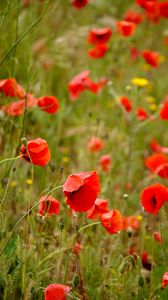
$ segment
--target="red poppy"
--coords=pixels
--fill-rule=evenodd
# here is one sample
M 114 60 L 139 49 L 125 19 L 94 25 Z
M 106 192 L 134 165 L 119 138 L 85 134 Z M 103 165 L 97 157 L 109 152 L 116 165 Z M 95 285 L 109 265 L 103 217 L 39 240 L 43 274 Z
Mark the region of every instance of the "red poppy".
M 144 189 L 141 195 L 141 203 L 145 210 L 150 213 L 156 215 L 162 206 L 165 201 L 168 201 L 168 189 L 164 186 L 158 183 L 157 184 L 151 185 Z
M 92 219 L 92 220 L 96 219 L 102 215 L 102 214 L 107 212 L 109 211 L 107 205 L 108 205 L 108 201 L 106 200 L 97 198 L 92 208 L 87 211 L 87 217 L 88 219 Z
M 17 83 L 16 79 L 12 78 L 7 79 L 1 80 L 0 81 L 0 90 L 5 96 L 10 97 L 15 97 L 15 96 L 19 98 L 19 99 L 23 99 L 26 95 L 26 93 L 24 89 Z
M 145 269 L 150 270 L 151 270 L 152 265 L 149 259 L 149 257 L 148 252 L 144 251 L 143 250 L 141 257 L 142 264 Z
M 123 106 L 127 112 L 130 112 L 132 109 L 132 105 L 130 99 L 126 96 L 122 96 L 121 98 L 120 96 L 120 101 Z
M 57 200 L 50 195 L 49 196 L 45 195 L 44 195 L 39 199 L 40 205 L 39 203 L 38 215 L 42 217 L 43 216 L 47 215 L 52 216 L 50 215 L 55 215 L 59 214 L 60 210 L 60 205 L 58 201 L 59 200 Z
M 162 278 L 162 288 L 165 288 L 168 284 L 168 272 L 165 272 Z
M 124 16 L 124 20 L 130 22 L 132 22 L 136 24 L 140 24 L 143 20 L 143 18 L 142 14 L 136 11 L 132 10 L 128 10 L 125 14 Z
M 162 244 L 163 243 L 160 232 L 155 231 L 153 234 L 154 239 L 160 244 Z
M 109 40 L 112 34 L 112 30 L 111 29 L 107 27 L 108 28 L 97 28 L 93 29 L 89 32 L 88 39 L 88 43 L 96 45 L 101 44 L 106 44 Z
M 63 186 L 63 192 L 65 197 L 67 197 L 66 201 L 69 206 L 74 210 L 80 212 L 84 212 L 90 209 L 94 204 L 98 194 L 99 194 L 100 190 L 100 183 L 99 178 L 96 172 L 92 171 L 93 172 L 85 172 L 69 175 L 66 181 Z
M 43 166 L 44 166 L 49 162 L 50 158 L 50 153 L 47 142 L 44 139 L 38 138 L 27 142 L 27 149 L 24 144 L 21 147 L 21 154 L 24 156 L 22 156 L 26 161 L 31 162 L 36 165 Z
M 8 104 L 1 107 L 1 108 L 7 115 L 12 116 L 19 116 L 23 114 L 26 102 L 26 100 L 21 100 L 13 102 L 10 104 Z M 37 99 L 36 99 L 30 94 L 28 94 L 27 97 L 27 108 L 29 108 L 33 107 L 37 105 Z
M 150 146 L 153 151 L 163 153 L 168 154 L 168 147 L 164 147 L 159 144 L 156 139 L 153 139 L 150 144 Z
M 107 80 L 103 78 L 99 80 L 100 81 L 96 83 L 92 81 L 89 77 L 90 71 L 86 70 L 74 77 L 69 83 L 68 87 L 70 95 L 71 100 L 75 101 L 79 96 L 81 92 L 82 92 L 86 89 L 96 94 L 100 92 L 103 87 L 107 82 Z
M 124 20 L 122 21 L 117 21 L 116 24 L 117 29 L 118 33 L 119 33 L 123 36 L 128 37 L 132 36 L 135 32 L 136 28 L 136 24 L 132 22 L 129 22 Z
M 157 1 L 158 0 L 136 0 L 137 4 L 141 6 L 146 12 L 146 17 L 150 20 L 154 22 L 158 22 L 160 17 L 159 4 Z
M 139 107 L 137 110 L 136 114 L 138 119 L 141 121 L 143 121 L 149 118 L 149 117 L 148 113 L 143 109 L 145 108 Z
M 152 172 L 156 174 L 161 177 L 166 178 L 168 177 L 168 157 L 162 153 L 155 153 L 145 159 L 145 166 L 149 168 L 151 172 Z
M 105 53 L 108 51 L 109 47 L 105 44 L 99 44 L 97 45 L 93 48 L 88 51 L 88 56 L 92 58 L 100 58 L 104 57 Z
M 24 100 L 19 100 L 21 101 L 12 102 L 11 104 L 2 106 L 1 108 L 7 115 L 12 116 L 19 116 L 23 114 L 24 108 Z
M 50 284 L 46 289 L 45 287 L 44 296 L 45 294 L 44 300 L 66 300 L 66 294 L 70 292 L 71 288 L 68 286 L 60 284 Z
M 122 216 L 120 212 L 116 209 L 113 210 L 106 213 L 102 214 L 100 218 L 102 226 L 111 234 L 115 234 L 121 231 L 122 229 Z
M 163 2 L 159 3 L 159 8 L 160 16 L 166 18 L 168 18 L 168 1 Z
M 58 99 L 54 96 L 44 96 L 39 98 L 38 99 L 38 106 L 44 111 L 50 114 L 56 113 L 59 108 L 59 104 Z
M 111 159 L 110 155 L 106 154 L 104 155 L 102 155 L 100 159 L 100 163 L 103 171 L 109 172 L 110 171 L 111 163 Z
M 80 251 L 84 248 L 83 247 L 80 243 L 75 242 L 75 244 L 73 248 L 73 253 L 78 256 L 79 256 Z
M 138 230 L 140 226 L 140 223 L 137 217 L 138 216 L 131 216 L 127 217 L 123 217 L 123 228 L 124 230 L 128 230 L 129 228 L 133 230 Z
M 152 51 L 148 50 L 146 50 L 142 52 L 142 55 L 145 60 L 147 64 L 151 65 L 153 67 L 158 67 L 159 65 L 159 53 L 157 52 Z
M 160 118 L 163 120 L 168 120 L 168 95 L 165 99 L 164 104 L 163 102 L 162 107 L 160 113 Z
M 88 143 L 88 150 L 91 152 L 98 152 L 103 149 L 104 145 L 104 142 L 98 137 L 92 136 L 94 137 L 91 137 Z
M 132 47 L 131 50 L 131 56 L 133 60 L 137 60 L 139 56 L 139 49 L 136 47 Z
M 72 4 L 75 8 L 80 9 L 81 9 L 86 6 L 89 2 L 89 0 L 72 0 Z

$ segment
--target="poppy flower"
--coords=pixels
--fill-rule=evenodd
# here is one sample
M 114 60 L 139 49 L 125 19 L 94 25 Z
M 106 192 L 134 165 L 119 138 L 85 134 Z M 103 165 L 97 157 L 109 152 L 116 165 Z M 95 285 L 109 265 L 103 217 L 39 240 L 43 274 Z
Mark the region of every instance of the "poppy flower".
M 167 178 L 168 176 L 168 157 L 162 153 L 155 153 L 149 156 L 145 159 L 145 166 L 150 169 L 150 171 L 160 176 L 160 177 Z
M 160 118 L 163 120 L 168 120 L 168 97 L 166 97 L 165 101 L 162 105 L 162 107 L 160 113 Z
M 160 244 L 162 244 L 163 243 L 160 232 L 155 231 L 153 234 L 153 236 L 154 240 L 155 240 Z
M 105 44 L 99 44 L 97 45 L 93 48 L 88 51 L 88 56 L 91 58 L 100 58 L 104 57 L 105 53 L 108 51 L 109 47 Z
M 122 21 L 117 21 L 116 24 L 117 29 L 118 33 L 122 35 L 123 36 L 128 37 L 132 36 L 135 32 L 136 28 L 136 24 L 132 22 L 129 22 L 124 20 Z
M 45 287 L 44 293 L 45 297 L 44 295 L 44 300 L 66 300 L 66 294 L 70 292 L 71 288 L 68 286 L 60 284 L 50 284 L 46 289 Z
M 168 154 L 168 147 L 164 147 L 160 145 L 156 139 L 153 139 L 150 144 L 150 146 L 153 151 L 163 153 Z
M 104 142 L 98 137 L 92 136 L 94 137 L 91 137 L 88 143 L 88 150 L 91 152 L 98 152 L 103 149 L 104 145 Z
M 59 108 L 59 104 L 58 99 L 54 96 L 44 96 L 39 98 L 38 99 L 38 106 L 44 111 L 50 114 L 56 113 Z
M 83 247 L 80 243 L 76 242 L 75 243 L 75 244 L 73 248 L 73 251 L 72 251 L 75 255 L 79 256 L 80 251 L 84 248 Z
M 125 14 L 124 16 L 124 20 L 130 22 L 132 22 L 136 24 L 140 24 L 143 20 L 143 18 L 142 14 L 136 11 L 132 10 L 128 10 Z
M 159 53 L 157 52 L 152 51 L 148 50 L 146 50 L 142 52 L 142 55 L 145 60 L 147 64 L 151 65 L 153 67 L 158 67 L 159 65 Z
M 50 150 L 49 150 L 47 142 L 43 139 L 39 138 L 36 139 L 28 141 L 27 145 L 27 149 L 24 144 L 23 146 L 22 144 L 21 149 L 22 158 L 29 162 L 31 162 L 35 165 L 42 166 L 46 166 L 50 159 Z
M 165 272 L 162 278 L 162 288 L 165 288 L 168 284 L 168 272 Z
M 74 101 L 79 97 L 80 93 L 84 91 L 85 90 L 89 90 L 94 93 L 96 94 L 100 92 L 105 84 L 107 83 L 107 80 L 103 78 L 101 79 L 96 83 L 92 81 L 89 77 L 90 71 L 86 70 L 76 76 L 69 82 L 68 87 L 70 95 L 71 100 Z
M 24 100 L 19 100 L 21 101 L 12 102 L 11 104 L 2 106 L 1 109 L 2 110 L 8 115 L 11 116 L 16 117 L 22 115 L 24 110 Z
M 76 173 L 68 176 L 68 177 L 63 186 L 63 191 L 64 195 L 67 199 L 66 198 L 66 203 L 74 210 L 78 212 L 84 212 L 88 210 L 93 206 L 100 191 L 100 183 L 99 178 L 96 172 L 92 171 L 93 172 L 88 172 Z
M 60 210 L 60 205 L 58 201 L 59 200 L 57 200 L 50 195 L 49 196 L 43 195 L 39 200 L 40 204 L 39 205 L 38 211 L 38 215 L 42 217 L 46 215 L 52 216 L 50 215 L 55 215 L 59 214 Z
M 159 3 L 159 8 L 160 16 L 166 18 L 168 18 L 168 1 L 163 2 Z
M 107 205 L 108 205 L 108 201 L 106 200 L 97 198 L 92 208 L 87 211 L 87 218 L 90 219 L 94 220 L 95 219 L 99 217 L 104 213 L 108 212 L 109 211 Z
M 162 206 L 165 201 L 168 201 L 168 189 L 164 186 L 158 183 L 147 187 L 147 188 L 144 189 L 141 195 L 141 203 L 145 210 L 149 213 L 156 215 Z
M 88 39 L 88 43 L 96 45 L 105 44 L 108 42 L 112 34 L 112 30 L 110 28 L 106 27 L 104 28 L 97 28 L 93 29 L 89 32 Z
M 131 51 L 131 56 L 133 60 L 137 60 L 139 56 L 139 49 L 136 47 L 132 47 L 130 51 Z
M 120 212 L 116 209 L 113 210 L 108 212 L 101 215 L 100 220 L 103 227 L 111 234 L 115 234 L 121 231 L 122 229 L 122 216 Z
M 150 270 L 151 270 L 152 265 L 150 261 L 149 262 L 149 257 L 148 252 L 144 251 L 143 250 L 141 257 L 142 264 L 145 269 Z
M 137 216 L 131 216 L 127 217 L 123 217 L 123 228 L 124 230 L 128 230 L 130 228 L 133 230 L 138 230 L 140 226 L 140 224 L 139 220 Z
M 102 155 L 100 159 L 100 164 L 102 168 L 103 171 L 109 172 L 110 171 L 111 163 L 111 159 L 110 155 L 106 154 L 104 155 Z
M 75 8 L 80 9 L 81 9 L 86 6 L 89 2 L 89 0 L 72 0 L 72 4 Z
M 23 100 L 21 100 L 13 102 L 9 104 L 5 105 L 1 107 L 1 111 L 2 109 L 7 115 L 12 116 L 14 117 L 19 116 L 23 114 L 26 102 L 25 99 Z M 34 98 L 33 95 L 29 94 L 27 94 L 27 108 L 35 107 L 37 104 L 37 99 Z
M 2 92 L 5 96 L 10 97 L 18 97 L 19 99 L 23 99 L 26 95 L 26 93 L 24 89 L 18 84 L 15 78 L 10 78 L 8 79 L 0 80 L 0 92 Z
M 148 19 L 154 22 L 158 22 L 160 17 L 159 4 L 157 1 L 158 0 L 137 0 L 136 3 L 140 6 L 146 11 L 146 15 L 147 19 Z
M 149 116 L 147 112 L 141 107 L 140 106 L 137 110 L 136 114 L 138 119 L 141 121 L 143 121 L 149 118 Z
M 120 96 L 120 101 L 122 105 L 128 113 L 129 112 L 132 110 L 132 105 L 130 99 L 126 96 L 122 96 L 121 98 Z

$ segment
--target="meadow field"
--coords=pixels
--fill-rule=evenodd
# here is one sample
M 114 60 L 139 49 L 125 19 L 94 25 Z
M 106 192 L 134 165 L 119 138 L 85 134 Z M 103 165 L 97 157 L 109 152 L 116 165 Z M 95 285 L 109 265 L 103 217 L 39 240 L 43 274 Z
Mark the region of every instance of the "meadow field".
M 0 0 L 0 300 L 168 300 L 168 124 L 168 0 Z

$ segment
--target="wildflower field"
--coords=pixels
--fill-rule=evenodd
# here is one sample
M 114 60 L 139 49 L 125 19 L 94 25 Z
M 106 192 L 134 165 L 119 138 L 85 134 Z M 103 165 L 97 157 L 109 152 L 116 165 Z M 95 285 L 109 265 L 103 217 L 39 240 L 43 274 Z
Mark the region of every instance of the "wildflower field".
M 0 300 L 168 300 L 168 93 L 168 0 L 0 0 Z

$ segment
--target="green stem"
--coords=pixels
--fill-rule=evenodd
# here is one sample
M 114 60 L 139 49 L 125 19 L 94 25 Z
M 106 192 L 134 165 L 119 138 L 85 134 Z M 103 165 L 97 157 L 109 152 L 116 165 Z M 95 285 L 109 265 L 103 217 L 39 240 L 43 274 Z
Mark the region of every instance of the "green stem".
M 43 11 L 42 13 L 37 20 L 32 23 L 25 31 L 14 43 L 9 49 L 5 55 L 0 59 L 0 65 L 5 61 L 13 50 L 25 37 L 36 25 L 37 24 L 39 23 L 45 14 L 47 10 L 48 6 L 50 0 L 48 0 L 46 6 Z
M 14 167 L 16 160 L 15 160 L 11 168 L 8 180 L 5 190 L 4 195 L 0 204 L 3 205 L 4 202 L 6 198 L 8 191 L 12 176 L 12 175 L 14 168 Z
M 45 199 L 40 201 L 35 204 L 21 217 L 15 225 L 12 231 L 5 244 L 3 248 L 0 253 L 0 257 L 1 256 L 6 248 L 6 247 L 11 239 L 16 229 L 25 218 L 25 217 L 29 215 L 32 210 L 37 207 L 40 203 L 45 202 L 50 194 L 54 191 L 58 189 L 63 187 L 63 185 L 56 187 L 52 189 L 52 190 L 47 193 L 49 194 L 47 194 Z
M 16 160 L 23 157 L 23 155 L 19 155 L 19 156 L 12 158 L 7 158 L 3 160 L 0 161 L 0 164 L 4 163 L 9 161 Z

